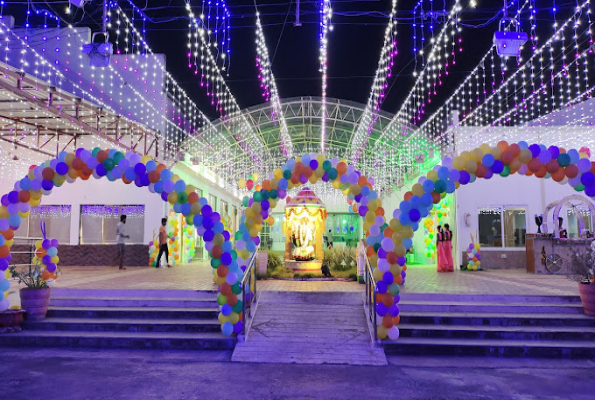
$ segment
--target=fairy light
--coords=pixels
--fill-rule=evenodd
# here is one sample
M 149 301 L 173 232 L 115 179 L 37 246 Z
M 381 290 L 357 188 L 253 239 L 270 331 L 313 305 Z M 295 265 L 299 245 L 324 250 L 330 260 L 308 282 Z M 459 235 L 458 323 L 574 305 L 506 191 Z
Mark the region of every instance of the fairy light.
M 322 116 L 321 121 L 321 153 L 325 154 L 326 136 L 326 123 L 327 111 L 326 107 L 327 85 L 327 74 L 328 60 L 327 56 L 328 42 L 328 31 L 333 29 L 330 23 L 332 16 L 331 0 L 320 0 L 319 11 L 320 16 L 319 27 L 320 53 L 320 71 L 322 75 L 322 103 L 321 112 Z
M 191 22 L 199 35 L 201 49 L 205 57 L 201 59 L 201 63 L 205 63 L 207 72 L 205 77 L 207 82 L 204 85 L 207 92 L 207 95 L 211 97 L 211 104 L 215 106 L 223 119 L 231 125 L 230 130 L 233 138 L 237 144 L 247 155 L 251 161 L 262 167 L 263 162 L 262 155 L 267 155 L 269 160 L 272 160 L 270 152 L 264 145 L 240 108 L 235 98 L 232 94 L 223 77 L 214 57 L 211 52 L 211 46 L 216 47 L 210 41 L 210 35 L 207 34 L 208 30 L 202 20 L 197 19 L 192 11 L 189 1 L 186 1 L 186 8 Z
M 284 156 L 288 158 L 293 157 L 293 145 L 291 139 L 282 109 L 279 95 L 272 69 L 271 63 L 260 19 L 260 15 L 258 11 L 256 13 L 256 20 L 257 24 L 256 35 L 257 52 L 256 61 L 263 91 L 263 96 L 267 102 L 271 101 L 273 120 L 278 121 L 280 128 L 281 149 Z
M 382 47 L 378 64 L 371 90 L 370 96 L 360 123 L 357 128 L 351 140 L 351 149 L 350 158 L 353 163 L 357 163 L 364 149 L 368 144 L 368 139 L 372 132 L 378 117 L 378 113 L 385 96 L 385 92 L 388 88 L 388 80 L 392 75 L 392 68 L 394 65 L 394 57 L 398 54 L 396 37 L 397 23 L 395 19 L 397 3 L 397 0 L 392 0 L 392 7 L 388 24 L 385 30 L 383 47 Z

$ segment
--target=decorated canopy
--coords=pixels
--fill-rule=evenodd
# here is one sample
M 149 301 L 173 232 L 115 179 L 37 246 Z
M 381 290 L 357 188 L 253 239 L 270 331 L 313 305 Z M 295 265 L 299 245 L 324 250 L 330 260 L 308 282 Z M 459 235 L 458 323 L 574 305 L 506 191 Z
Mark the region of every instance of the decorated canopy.
M 307 212 L 310 216 L 314 216 L 318 214 L 322 217 L 323 221 L 327 216 L 327 212 L 324 204 L 310 188 L 306 187 L 298 193 L 298 195 L 288 201 L 285 208 L 285 212 L 287 219 L 293 215 L 298 217 L 302 217 L 301 213 Z

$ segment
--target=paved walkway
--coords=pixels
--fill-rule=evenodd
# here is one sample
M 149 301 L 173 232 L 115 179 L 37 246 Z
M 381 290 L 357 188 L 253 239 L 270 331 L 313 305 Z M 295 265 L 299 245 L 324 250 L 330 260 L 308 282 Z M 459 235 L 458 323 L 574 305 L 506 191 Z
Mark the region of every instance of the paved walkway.
M 148 400 L 209 399 L 232 400 L 255 399 L 263 400 L 276 399 L 357 399 L 468 400 L 516 399 L 531 400 L 592 400 L 595 383 L 595 362 L 587 360 L 476 359 L 466 358 L 389 357 L 389 366 L 381 367 L 355 366 L 229 363 L 229 353 L 207 352 L 195 352 L 115 351 L 111 350 L 89 351 L 51 350 L 37 349 L 25 352 L 19 349 L 0 349 L 4 362 L 0 364 L 1 398 L 15 400 L 43 399 L 48 400 L 84 399 L 89 400 Z
M 408 275 L 402 293 L 446 293 L 479 294 L 542 295 L 578 295 L 577 284 L 561 276 L 528 274 L 522 270 L 496 270 L 477 272 L 469 272 L 437 273 L 434 266 L 414 265 L 408 268 Z M 133 267 L 120 272 L 116 267 L 61 267 L 62 275 L 55 285 L 62 288 L 113 289 L 158 289 L 181 290 L 217 290 L 212 281 L 212 269 L 206 261 L 191 264 L 176 266 L 170 269 L 166 268 Z M 266 280 L 257 282 L 260 290 L 285 291 L 308 291 L 345 292 L 364 291 L 364 286 L 355 282 L 331 281 Z M 18 304 L 18 286 L 14 281 L 9 293 L 10 304 Z

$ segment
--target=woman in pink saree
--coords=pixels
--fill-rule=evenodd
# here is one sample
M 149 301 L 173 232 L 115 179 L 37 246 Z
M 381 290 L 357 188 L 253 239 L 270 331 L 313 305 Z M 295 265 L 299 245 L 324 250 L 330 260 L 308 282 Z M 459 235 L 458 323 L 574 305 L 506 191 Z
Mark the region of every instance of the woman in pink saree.
M 446 272 L 446 263 L 447 263 L 444 245 L 444 233 L 441 225 L 438 225 L 437 229 L 436 238 L 436 246 L 437 268 L 437 272 Z
M 454 272 L 454 264 L 452 254 L 452 233 L 450 230 L 449 224 L 445 224 L 442 237 L 443 237 L 443 245 L 445 260 L 445 264 L 443 270 L 449 272 Z

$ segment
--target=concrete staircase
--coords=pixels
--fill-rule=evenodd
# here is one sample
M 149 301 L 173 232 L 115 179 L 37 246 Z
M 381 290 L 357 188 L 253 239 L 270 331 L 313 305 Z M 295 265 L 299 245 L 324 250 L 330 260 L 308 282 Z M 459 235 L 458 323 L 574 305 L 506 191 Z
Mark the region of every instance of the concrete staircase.
M 232 356 L 232 361 L 247 362 L 315 364 L 387 365 L 386 357 L 380 347 L 374 347 L 363 306 L 363 293 L 327 292 L 261 292 L 253 322 L 245 340 L 238 343 Z
M 217 319 L 218 310 L 215 291 L 165 290 L 102 290 L 62 289 L 53 289 L 47 319 L 37 322 L 25 321 L 22 333 L 0 335 L 0 345 L 20 346 L 72 347 L 146 349 L 183 349 L 222 350 L 233 349 L 236 339 L 223 336 L 220 331 L 220 325 Z
M 383 343 L 386 354 L 429 355 L 458 355 L 524 357 L 595 358 L 595 318 L 584 315 L 579 296 L 520 296 L 437 294 L 404 294 L 399 304 L 401 312 L 400 337 L 395 343 L 386 339 Z

